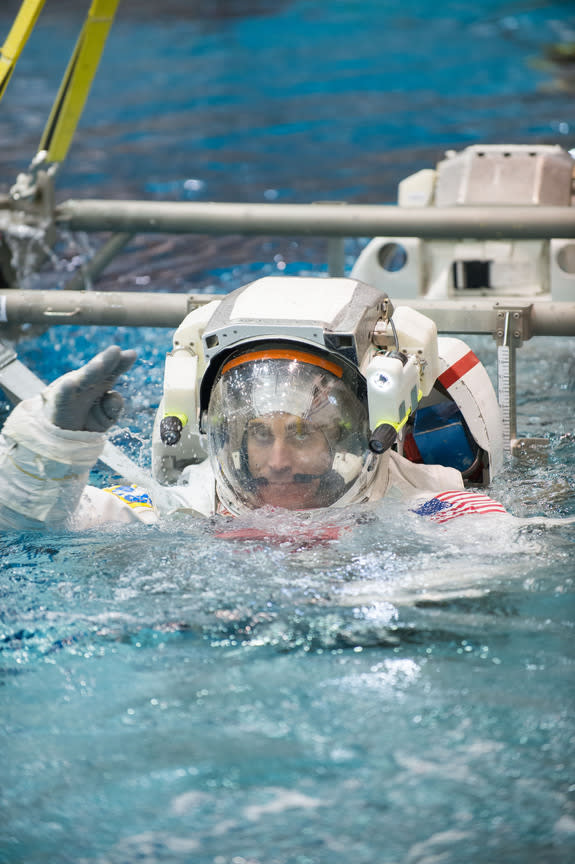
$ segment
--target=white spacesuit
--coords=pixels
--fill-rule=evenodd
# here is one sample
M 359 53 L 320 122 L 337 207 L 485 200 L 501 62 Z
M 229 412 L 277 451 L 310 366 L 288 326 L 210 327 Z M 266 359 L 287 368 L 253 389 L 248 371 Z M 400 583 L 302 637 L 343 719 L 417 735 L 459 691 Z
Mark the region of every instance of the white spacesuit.
M 394 310 L 383 293 L 353 279 L 313 279 L 284 277 L 258 280 L 189 315 L 176 332 L 166 363 L 164 393 L 153 435 L 153 478 L 147 488 L 121 485 L 102 490 L 88 485 L 89 472 L 103 451 L 107 431 L 121 413 L 122 399 L 112 388 L 115 380 L 132 366 L 136 354 L 111 345 L 80 369 L 58 378 L 43 394 L 21 402 L 7 419 L 0 442 L 0 526 L 17 529 L 66 526 L 83 528 L 106 522 L 155 522 L 164 514 L 182 511 L 205 516 L 220 513 L 236 515 L 262 507 L 306 511 L 376 501 L 392 491 L 411 502 L 415 510 L 443 521 L 451 514 L 505 511 L 488 497 L 464 490 L 464 477 L 490 479 L 500 459 L 500 431 L 488 416 L 493 400 L 486 372 L 466 422 L 460 408 L 471 391 L 467 383 L 457 399 L 441 383 L 442 371 L 456 368 L 439 355 L 435 324 L 410 309 Z M 427 419 L 418 431 L 413 418 L 426 410 L 449 417 L 449 439 L 444 440 L 445 464 L 426 464 L 415 441 L 425 451 L 437 430 Z M 412 461 L 397 452 L 409 438 Z M 463 386 L 464 372 L 448 381 Z M 463 464 L 450 464 L 454 454 Z

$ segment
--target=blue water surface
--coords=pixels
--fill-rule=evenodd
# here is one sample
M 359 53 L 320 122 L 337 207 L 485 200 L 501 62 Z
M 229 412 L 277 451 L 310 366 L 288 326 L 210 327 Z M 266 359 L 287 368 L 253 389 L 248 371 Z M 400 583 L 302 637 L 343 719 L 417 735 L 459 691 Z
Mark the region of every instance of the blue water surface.
M 539 337 L 524 343 L 518 358 L 518 428 L 521 435 L 550 438 L 546 453 L 509 460 L 489 491 L 515 516 L 433 525 L 385 500 L 373 508 L 315 515 L 310 526 L 295 514 L 267 516 L 264 540 L 234 541 L 215 536 L 213 523 L 180 516 L 153 527 L 0 536 L 0 864 L 411 864 L 566 864 L 575 858 L 573 526 L 564 520 L 575 515 L 574 341 Z M 575 124 L 568 69 L 546 61 L 547 45 L 573 40 L 575 21 L 570 3 L 444 2 L 230 0 L 226 2 L 123 0 L 71 151 L 57 177 L 56 196 L 266 202 L 394 202 L 398 181 L 413 171 L 433 166 L 445 151 L 476 143 L 556 143 L 575 147 Z M 102 289 L 224 292 L 262 274 L 326 273 L 326 242 L 309 238 L 271 238 L 137 236 L 94 286 Z M 127 409 L 111 438 L 144 468 L 150 465 L 149 442 L 171 333 L 161 329 L 55 327 L 26 333 L 17 346 L 22 359 L 46 381 L 78 365 L 110 342 L 139 349 L 139 362 L 121 387 Z M 48 0 L 0 106 L 0 191 L 5 192 L 33 157 L 85 10 L 81 3 Z M 63 235 L 51 264 L 28 281 L 35 288 L 61 288 L 105 237 Z M 488 336 L 468 340 L 495 378 L 497 348 Z M 0 6 L 0 34 L 6 33 L 20 3 L 6 0 Z M 314 541 L 325 525 L 344 529 L 336 541 Z M 345 262 L 350 269 L 362 243 L 348 241 Z M 98 485 L 115 478 L 100 465 L 91 478 Z

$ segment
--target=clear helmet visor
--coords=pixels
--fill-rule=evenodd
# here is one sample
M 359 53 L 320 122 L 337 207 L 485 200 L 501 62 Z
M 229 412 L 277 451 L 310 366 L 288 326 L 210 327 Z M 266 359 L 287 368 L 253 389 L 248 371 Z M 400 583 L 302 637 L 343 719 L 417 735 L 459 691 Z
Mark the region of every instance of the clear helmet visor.
M 248 352 L 227 362 L 216 381 L 210 396 L 207 427 L 209 456 L 216 478 L 220 500 L 234 512 L 247 508 L 270 506 L 301 510 L 332 506 L 351 488 L 361 473 L 368 458 L 368 419 L 366 406 L 343 380 L 342 369 L 335 363 L 307 352 L 281 349 L 268 349 Z

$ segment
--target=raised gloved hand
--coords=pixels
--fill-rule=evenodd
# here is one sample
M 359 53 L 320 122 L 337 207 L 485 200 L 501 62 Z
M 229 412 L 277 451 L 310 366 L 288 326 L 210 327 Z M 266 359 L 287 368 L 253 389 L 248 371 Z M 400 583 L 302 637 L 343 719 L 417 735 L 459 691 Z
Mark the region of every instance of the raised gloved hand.
M 123 408 L 123 399 L 119 393 L 111 389 L 115 381 L 132 366 L 137 356 L 135 350 L 123 350 L 116 346 L 110 346 L 100 353 L 79 369 L 65 374 L 52 383 L 43 394 L 46 415 L 53 424 L 63 429 L 77 431 L 104 432 L 115 423 Z

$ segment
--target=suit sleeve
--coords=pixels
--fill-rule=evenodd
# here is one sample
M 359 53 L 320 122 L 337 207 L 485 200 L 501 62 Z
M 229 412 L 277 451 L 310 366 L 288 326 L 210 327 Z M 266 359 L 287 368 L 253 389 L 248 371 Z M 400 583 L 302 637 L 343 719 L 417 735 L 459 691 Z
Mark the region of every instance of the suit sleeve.
M 90 470 L 99 458 L 106 440 L 103 433 L 64 430 L 49 422 L 43 410 L 42 396 L 38 395 L 19 404 L 7 419 L 0 437 L 0 528 L 21 530 L 65 525 L 77 508 L 88 480 Z

